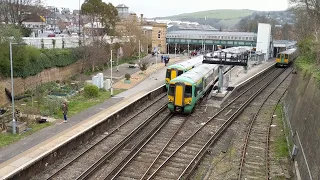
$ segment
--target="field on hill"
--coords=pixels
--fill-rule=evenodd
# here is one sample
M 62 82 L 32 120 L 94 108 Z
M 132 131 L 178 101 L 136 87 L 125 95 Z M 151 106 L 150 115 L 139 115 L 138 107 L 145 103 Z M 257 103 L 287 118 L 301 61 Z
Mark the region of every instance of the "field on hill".
M 178 15 L 163 17 L 164 18 L 170 19 L 173 20 L 177 20 L 183 18 L 203 18 L 207 17 L 208 18 L 212 18 L 224 20 L 240 19 L 247 16 L 251 15 L 251 14 L 256 11 L 252 10 L 245 10 L 247 9 L 241 10 L 223 9 L 219 10 L 215 10 L 203 11 L 191 13 L 186 13 Z

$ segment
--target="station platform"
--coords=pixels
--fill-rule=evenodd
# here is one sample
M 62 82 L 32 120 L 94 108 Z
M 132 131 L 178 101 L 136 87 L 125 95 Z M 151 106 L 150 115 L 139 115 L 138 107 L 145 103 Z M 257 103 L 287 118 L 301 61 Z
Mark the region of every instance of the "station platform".
M 207 100 L 207 105 L 212 106 L 219 108 L 220 108 L 222 103 L 230 96 L 234 89 L 236 89 L 244 84 L 249 81 L 260 73 L 271 67 L 275 65 L 275 59 L 269 59 L 268 61 L 264 61 L 261 63 L 256 65 L 251 63 L 246 71 L 245 68 L 241 66 L 236 66 L 233 68 L 227 73 L 224 76 L 223 90 L 222 93 L 218 93 L 217 90 L 212 91 Z M 214 85 L 218 87 L 218 83 Z
M 98 123 L 103 119 L 111 114 L 133 102 L 153 90 L 164 85 L 166 68 L 164 67 L 155 72 L 138 84 L 131 88 L 107 100 L 101 104 L 92 107 L 80 113 L 68 118 L 68 123 L 58 122 L 51 126 L 41 130 L 21 140 L 0 149 L 0 179 L 4 179 L 9 175 L 24 168 L 41 157 L 43 155 L 63 144 L 75 136 L 84 132 L 89 128 Z M 173 63 L 169 63 L 169 65 L 190 59 L 186 56 L 176 56 L 181 59 Z
M 68 123 L 64 123 L 62 122 L 41 130 L 17 142 L 0 149 L 0 179 L 4 179 L 10 175 L 19 171 L 27 167 L 31 164 L 50 152 L 54 151 L 58 147 L 64 144 L 71 139 L 89 129 L 102 121 L 102 120 L 111 115 L 116 111 L 128 105 L 153 90 L 164 85 L 164 80 L 166 69 L 165 67 L 160 69 L 152 74 L 147 78 L 135 86 L 107 100 L 103 103 L 88 109 L 74 116 L 69 118 Z M 270 60 L 259 65 L 253 66 L 245 73 L 243 67 L 234 67 L 229 75 L 231 77 L 229 80 L 229 86 L 238 86 L 252 76 L 273 65 L 274 60 Z M 183 57 L 180 62 L 188 59 L 188 57 Z

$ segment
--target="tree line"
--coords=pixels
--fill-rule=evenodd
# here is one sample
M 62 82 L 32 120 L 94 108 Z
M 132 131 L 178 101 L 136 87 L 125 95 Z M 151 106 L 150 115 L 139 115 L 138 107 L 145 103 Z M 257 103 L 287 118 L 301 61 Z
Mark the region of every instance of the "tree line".
M 320 36 L 320 5 L 319 1 L 311 0 L 306 0 L 302 1 L 298 0 L 290 0 L 289 2 L 291 9 L 296 15 L 296 21 L 294 27 L 294 32 L 297 39 L 299 43 L 299 47 L 300 55 L 297 64 L 301 63 L 316 63 L 317 65 L 312 67 L 317 67 L 320 63 L 320 44 L 319 40 Z
M 91 32 L 93 32 L 90 43 L 82 42 L 86 39 L 81 37 L 79 39 L 79 48 L 57 49 L 37 49 L 28 45 L 16 46 L 13 47 L 14 55 L 14 75 L 17 77 L 23 77 L 23 78 L 34 75 L 45 69 L 53 67 L 62 67 L 78 61 L 82 62 L 83 71 L 93 71 L 100 70 L 106 67 L 110 67 L 110 62 L 111 50 L 113 50 L 113 56 L 115 61 L 117 59 L 121 62 L 130 62 L 138 57 L 139 49 L 139 40 L 142 47 L 147 47 L 151 42 L 151 37 L 142 31 L 140 24 L 136 19 L 119 20 L 117 9 L 110 3 L 105 3 L 101 0 L 86 0 L 81 7 L 81 14 L 85 16 L 91 24 Z M 15 15 L 9 13 L 5 14 L 1 10 L 1 17 L 5 19 L 6 23 L 1 25 L 0 30 L 0 75 L 7 77 L 9 74 L 10 65 L 9 56 L 9 42 L 23 43 L 22 37 L 24 32 L 22 26 L 23 16 L 14 19 Z M 103 28 L 98 35 L 94 33 L 96 29 L 92 27 L 95 22 L 101 23 Z M 31 5 L 36 2 L 35 0 L 21 1 L 25 5 Z M 122 21 L 123 30 L 116 28 L 116 24 Z M 127 40 L 123 43 L 115 43 L 116 38 Z M 17 4 L 9 3 L 5 4 L 5 8 L 9 8 L 9 5 L 16 6 Z M 124 53 L 122 57 L 119 56 L 120 47 Z M 106 37 L 111 37 L 111 44 L 109 41 Z M 27 6 L 20 6 L 21 11 L 23 7 L 29 7 Z M 43 8 L 44 7 L 36 6 L 38 8 Z M 19 24 L 17 25 L 11 23 L 13 23 Z

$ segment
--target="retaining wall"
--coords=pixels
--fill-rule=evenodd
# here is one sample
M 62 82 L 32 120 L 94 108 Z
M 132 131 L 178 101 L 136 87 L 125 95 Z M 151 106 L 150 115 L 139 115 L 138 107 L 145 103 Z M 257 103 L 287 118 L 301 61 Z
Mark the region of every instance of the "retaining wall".
M 292 156 L 293 160 L 297 162 L 292 164 L 299 164 L 294 168 L 298 171 L 298 175 L 297 179 L 299 179 L 299 173 L 302 180 L 316 180 L 320 179 L 320 109 L 320 85 L 316 78 L 309 74 L 305 74 L 304 72 L 298 71 L 297 74 L 293 74 L 293 77 L 287 93 L 284 100 L 284 108 L 286 120 L 285 122 L 290 130 L 288 137 L 291 142 L 298 147 L 298 150 L 296 156 Z M 292 149 L 289 150 L 292 152 Z

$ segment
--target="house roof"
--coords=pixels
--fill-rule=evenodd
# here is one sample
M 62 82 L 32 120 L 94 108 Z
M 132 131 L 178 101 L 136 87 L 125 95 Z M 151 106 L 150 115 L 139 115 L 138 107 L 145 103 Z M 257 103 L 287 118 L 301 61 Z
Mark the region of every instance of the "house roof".
M 24 22 L 43 22 L 43 21 L 40 17 L 39 15 L 35 14 L 27 14 L 25 19 Z
M 120 4 L 115 7 L 117 8 L 130 8 L 128 7 L 127 6 L 123 4 Z

